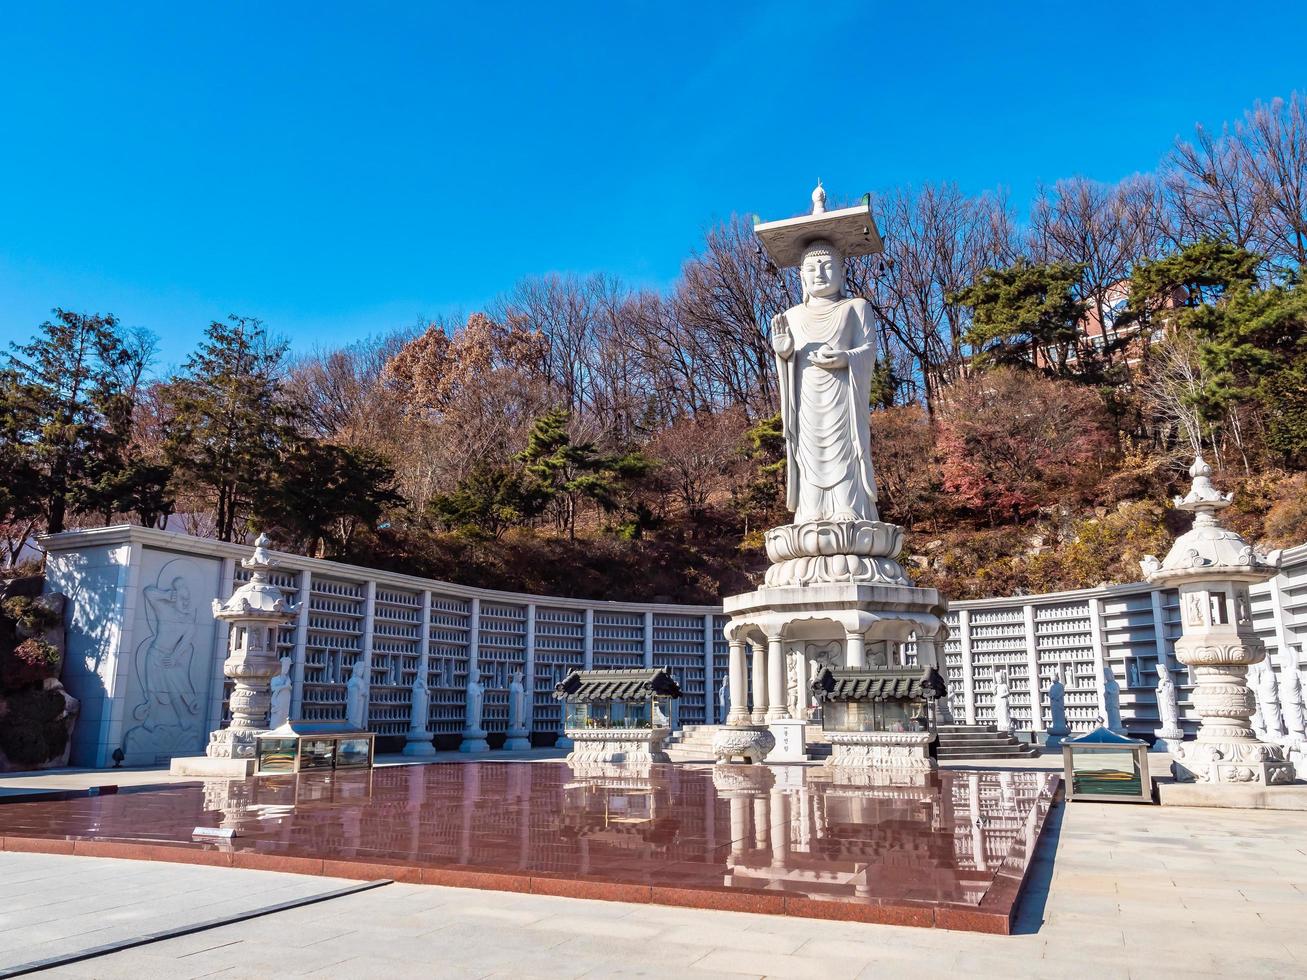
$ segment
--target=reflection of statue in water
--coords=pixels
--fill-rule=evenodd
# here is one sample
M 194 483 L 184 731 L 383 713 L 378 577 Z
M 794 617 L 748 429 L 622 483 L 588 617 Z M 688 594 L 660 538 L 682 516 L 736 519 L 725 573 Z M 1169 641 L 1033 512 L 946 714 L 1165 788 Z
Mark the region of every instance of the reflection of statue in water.
M 133 710 L 133 717 L 147 732 L 162 726 L 189 727 L 198 711 L 198 700 L 190 674 L 191 661 L 194 653 L 198 610 L 193 603 L 189 585 L 182 575 L 171 577 L 169 587 L 147 586 L 143 591 L 146 619 L 152 635 L 138 648 L 136 663 L 143 699 Z
M 844 256 L 832 243 L 818 239 L 805 247 L 800 268 L 804 301 L 772 319 L 772 340 L 777 359 L 782 419 L 786 449 L 787 507 L 795 513 L 795 523 L 820 520 L 833 521 L 876 520 L 876 489 L 870 449 L 869 412 L 870 384 L 875 362 L 875 337 L 870 306 L 865 299 L 845 295 Z
M 292 659 L 284 656 L 280 661 L 280 672 L 270 681 L 270 693 L 271 699 L 269 717 L 269 728 L 277 728 L 286 723 L 289 719 L 291 707 L 292 681 L 290 674 Z

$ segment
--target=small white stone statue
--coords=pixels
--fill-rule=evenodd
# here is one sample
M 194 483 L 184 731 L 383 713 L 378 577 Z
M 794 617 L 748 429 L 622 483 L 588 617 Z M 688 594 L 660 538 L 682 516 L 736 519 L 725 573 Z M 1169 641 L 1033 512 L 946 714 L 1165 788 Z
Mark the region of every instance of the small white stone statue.
M 1048 731 L 1048 747 L 1053 748 L 1060 744 L 1063 738 L 1070 733 L 1065 708 L 1065 677 L 1063 665 L 1059 663 L 1055 668 L 1054 678 L 1048 691 L 1051 721 Z
M 1253 725 L 1263 740 L 1279 743 L 1283 741 L 1287 733 L 1284 715 L 1281 710 L 1279 686 L 1273 666 L 1268 657 L 1249 667 L 1249 680 L 1253 682 L 1256 696 L 1256 709 Z
M 364 676 L 363 663 L 360 661 L 350 668 L 350 676 L 346 686 L 346 718 L 348 722 L 354 729 L 363 730 L 366 726 L 366 719 L 368 700 L 368 686 Z
M 798 661 L 802 654 L 788 654 L 786 658 L 786 679 L 787 705 L 790 718 L 797 719 L 804 717 L 800 713 L 802 694 L 799 689 L 798 676 Z
M 1122 721 L 1120 705 L 1120 688 L 1110 665 L 1104 665 L 1103 672 L 1103 715 L 1105 727 L 1114 732 L 1124 733 L 1125 729 Z
M 510 751 L 522 751 L 531 749 L 528 727 L 526 693 L 523 680 L 524 674 L 519 670 L 512 674 L 509 686 L 509 720 L 507 738 L 504 748 Z
M 1012 728 L 1012 720 L 1010 706 L 1010 688 L 1007 670 L 1003 668 L 997 668 L 994 673 L 995 692 L 994 696 L 995 722 L 997 730 L 1001 732 L 1010 732 Z
M 288 722 L 291 708 L 292 686 L 293 682 L 290 675 L 292 660 L 288 657 L 281 657 L 279 672 L 272 680 L 270 685 L 271 699 L 269 718 L 269 728 L 274 729 L 279 727 Z
M 877 356 L 871 305 L 864 299 L 847 295 L 844 270 L 845 257 L 832 243 L 820 239 L 805 246 L 800 267 L 804 301 L 772 319 L 772 343 L 776 356 L 786 457 L 786 503 L 797 524 L 813 521 L 877 521 L 877 492 L 870 447 L 869 410 L 870 386 Z M 814 191 L 814 214 L 825 212 L 824 191 Z
M 513 673 L 509 687 L 509 730 L 514 731 L 523 730 L 525 726 L 525 692 L 523 684 L 523 672 L 519 670 Z
M 1164 660 L 1159 660 L 1157 667 L 1158 679 L 1156 687 L 1156 695 L 1161 725 L 1154 733 L 1161 743 L 1158 747 L 1169 751 L 1173 744 L 1183 740 L 1184 734 L 1179 724 L 1177 690 L 1169 668 Z
M 1285 726 L 1287 730 L 1287 741 L 1300 751 L 1307 749 L 1307 707 L 1304 703 L 1304 694 L 1297 659 L 1291 648 L 1286 653 L 1281 674 L 1282 700 Z
M 480 681 L 480 672 L 478 668 L 470 668 L 466 690 L 466 728 L 471 731 L 480 731 L 484 693 L 484 688 Z
M 724 673 L 717 693 L 719 710 L 719 719 L 723 724 L 729 716 L 731 706 L 729 686 L 729 673 Z
M 419 669 L 415 676 L 411 691 L 410 730 L 416 731 L 425 731 L 428 723 L 430 698 L 428 684 L 425 670 Z

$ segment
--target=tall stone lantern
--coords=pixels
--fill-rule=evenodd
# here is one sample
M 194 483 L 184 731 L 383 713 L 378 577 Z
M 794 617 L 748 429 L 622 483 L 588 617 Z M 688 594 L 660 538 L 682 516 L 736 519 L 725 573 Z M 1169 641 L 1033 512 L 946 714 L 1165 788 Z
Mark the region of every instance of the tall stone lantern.
M 230 726 L 211 733 L 206 755 L 214 759 L 253 760 L 255 756 L 255 736 L 266 730 L 271 699 L 269 682 L 278 672 L 277 638 L 279 629 L 297 616 L 298 606 L 287 602 L 280 588 L 268 580 L 268 572 L 280 564 L 268 554 L 269 537 L 259 534 L 252 557 L 241 561 L 252 577 L 225 602 L 213 601 L 213 616 L 229 624 L 229 652 L 223 666 L 224 675 L 235 684 L 229 700 L 232 717 Z
M 1181 608 L 1182 634 L 1175 644 L 1176 659 L 1193 669 L 1196 682 L 1193 702 L 1202 719 L 1195 739 L 1172 747 L 1174 777 L 1182 782 L 1266 785 L 1291 782 L 1295 774 L 1281 747 L 1258 740 L 1250 724 L 1256 700 L 1247 683 L 1248 668 L 1266 658 L 1265 647 L 1254 631 L 1249 586 L 1272 578 L 1279 568 L 1279 551 L 1261 555 L 1236 532 L 1222 526 L 1216 514 L 1232 502 L 1232 494 L 1222 494 L 1211 484 L 1211 468 L 1199 455 L 1189 470 L 1193 485 L 1187 495 L 1175 498 L 1175 507 L 1195 514 L 1193 528 L 1178 538 L 1163 562 L 1149 555 L 1140 563 L 1149 584 L 1178 588 Z

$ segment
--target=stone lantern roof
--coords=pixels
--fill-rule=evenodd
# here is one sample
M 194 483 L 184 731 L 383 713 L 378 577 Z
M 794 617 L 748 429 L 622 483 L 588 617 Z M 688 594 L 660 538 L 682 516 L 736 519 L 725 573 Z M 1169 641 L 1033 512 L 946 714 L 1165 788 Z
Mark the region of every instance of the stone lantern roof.
M 1231 504 L 1234 495 L 1218 491 L 1211 482 L 1212 469 L 1199 454 L 1189 470 L 1193 485 L 1185 496 L 1173 498 L 1175 507 L 1195 514 L 1191 530 L 1177 538 L 1172 548 L 1162 561 L 1149 554 L 1140 564 L 1148 583 L 1166 586 L 1205 580 L 1233 580 L 1260 582 L 1274 575 L 1279 568 L 1280 552 L 1274 551 L 1267 555 L 1258 552 L 1238 533 L 1223 526 L 1216 515 Z
M 242 566 L 252 572 L 250 580 L 237 589 L 225 602 L 213 600 L 213 614 L 216 619 L 233 621 L 238 620 L 255 620 L 288 621 L 298 613 L 298 605 L 287 601 L 280 587 L 268 580 L 267 573 L 281 563 L 269 556 L 267 548 L 270 542 L 266 534 L 261 533 L 256 540 L 254 552 L 250 558 L 242 560 Z

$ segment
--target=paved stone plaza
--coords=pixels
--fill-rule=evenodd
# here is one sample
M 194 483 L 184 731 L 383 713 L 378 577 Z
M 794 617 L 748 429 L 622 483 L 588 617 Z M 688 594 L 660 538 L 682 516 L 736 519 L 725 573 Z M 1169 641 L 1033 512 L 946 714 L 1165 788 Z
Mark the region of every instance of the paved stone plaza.
M 297 976 L 400 977 L 815 976 L 1135 977 L 1224 976 L 1297 977 L 1307 974 L 1307 942 L 1299 931 L 1307 906 L 1307 814 L 1077 803 L 1054 809 L 1013 937 L 399 884 L 236 923 L 50 970 L 49 976 L 152 978 Z M 96 946 L 136 925 L 142 933 L 213 917 L 217 908 L 265 904 L 333 889 L 344 881 L 275 873 L 48 855 L 0 854 L 0 938 L 40 921 L 70 924 L 44 933 L 48 952 Z M 0 971 L 41 952 L 39 944 L 0 943 Z

